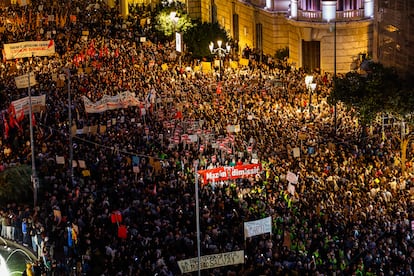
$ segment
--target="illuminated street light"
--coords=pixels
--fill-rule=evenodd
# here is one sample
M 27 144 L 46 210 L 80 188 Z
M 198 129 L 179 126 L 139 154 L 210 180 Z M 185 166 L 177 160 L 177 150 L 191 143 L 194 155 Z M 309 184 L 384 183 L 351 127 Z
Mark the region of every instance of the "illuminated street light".
M 222 58 L 223 58 L 228 54 L 230 53 L 231 47 L 228 42 L 227 44 L 226 42 L 226 47 L 224 48 L 222 48 L 222 42 L 223 41 L 219 40 L 217 42 L 217 48 L 214 48 L 214 43 L 212 42 L 210 42 L 209 47 L 211 54 L 215 55 L 219 57 L 219 69 L 220 79 L 222 79 L 222 72 L 221 74 L 222 66 Z
M 307 75 L 305 78 L 305 83 L 309 93 L 309 112 L 310 118 L 312 115 L 312 93 L 315 91 L 316 87 L 316 83 L 313 83 L 313 76 L 311 75 Z

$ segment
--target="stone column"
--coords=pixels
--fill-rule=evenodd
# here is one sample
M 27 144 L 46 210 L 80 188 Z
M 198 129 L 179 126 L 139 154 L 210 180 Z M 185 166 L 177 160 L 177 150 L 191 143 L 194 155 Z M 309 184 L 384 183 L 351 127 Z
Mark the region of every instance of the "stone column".
M 298 0 L 291 0 L 291 5 L 290 14 L 291 18 L 292 18 L 296 19 L 298 16 Z
M 267 10 L 273 11 L 274 9 L 274 1 L 276 0 L 266 0 L 266 6 Z
M 374 1 L 372 0 L 364 0 L 364 17 L 366 18 L 373 17 L 374 13 Z

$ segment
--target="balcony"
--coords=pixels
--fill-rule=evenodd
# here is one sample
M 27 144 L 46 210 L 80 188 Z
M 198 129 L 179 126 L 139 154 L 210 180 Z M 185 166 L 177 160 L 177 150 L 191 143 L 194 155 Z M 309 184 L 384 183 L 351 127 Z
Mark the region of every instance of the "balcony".
M 352 21 L 357 21 L 365 19 L 364 14 L 364 9 L 359 9 L 359 10 L 337 11 L 336 14 L 336 18 L 337 22 Z M 322 17 L 322 11 L 310 11 L 298 10 L 298 17 L 295 19 L 298 21 L 321 22 L 323 22 Z

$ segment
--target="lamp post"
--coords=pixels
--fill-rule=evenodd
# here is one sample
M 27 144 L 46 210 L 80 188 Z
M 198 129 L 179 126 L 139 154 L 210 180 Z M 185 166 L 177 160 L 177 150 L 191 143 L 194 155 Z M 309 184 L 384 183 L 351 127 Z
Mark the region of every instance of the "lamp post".
M 336 80 L 337 74 L 336 76 L 337 67 L 336 69 L 337 61 L 337 46 L 337 29 L 336 20 L 335 18 L 334 25 L 334 71 L 333 84 L 333 88 L 336 89 Z M 334 128 L 335 134 L 334 132 L 335 136 L 337 132 L 337 104 L 335 101 L 334 108 Z
M 335 13 L 333 28 L 333 30 L 332 31 L 332 26 L 329 27 L 331 32 L 333 31 L 333 57 L 334 55 L 333 66 L 333 88 L 334 90 L 336 85 L 337 69 L 337 26 L 336 13 Z M 335 101 L 334 106 L 334 133 L 336 136 L 337 130 L 337 104 Z M 330 21 L 331 20 L 328 20 L 328 24 Z
M 72 125 L 72 111 L 71 109 L 72 105 L 70 88 L 71 84 L 70 79 L 70 72 L 69 68 L 65 68 L 62 70 L 66 73 L 67 83 L 68 103 L 68 107 L 69 135 L 69 157 L 70 179 L 72 186 L 74 183 L 74 179 L 73 160 L 73 146 Z
M 178 52 L 179 56 L 179 68 L 181 72 L 181 62 L 182 44 L 181 33 L 178 33 L 177 30 L 177 26 L 179 19 L 176 12 L 174 11 L 172 11 L 169 16 L 171 21 L 173 24 L 173 34 L 175 37 L 176 51 Z
M 171 11 L 173 12 L 170 12 L 169 16 L 171 21 L 173 25 L 173 33 L 177 32 L 176 31 L 177 25 L 179 18 L 178 16 L 177 18 L 177 13 L 175 11 Z
M 194 165 L 195 177 L 195 195 L 196 221 L 197 249 L 197 264 L 198 276 L 202 275 L 201 274 L 201 263 L 200 257 L 201 259 L 200 234 L 200 223 L 199 204 L 199 198 L 198 179 L 198 167 L 199 161 L 195 160 L 193 164 Z
M 209 47 L 211 54 L 215 55 L 219 57 L 219 67 L 220 81 L 222 78 L 222 72 L 221 74 L 222 66 L 222 58 L 224 58 L 229 52 L 230 54 L 231 47 L 228 42 L 227 44 L 226 42 L 226 47 L 224 48 L 222 48 L 222 42 L 223 41 L 219 40 L 217 42 L 217 48 L 214 48 L 214 43 L 212 42 L 210 42 Z
M 313 76 L 311 75 L 307 75 L 305 78 L 305 83 L 309 93 L 309 114 L 311 118 L 312 116 L 312 93 L 315 91 L 316 87 L 316 83 L 313 83 Z
M 33 199 L 34 207 L 38 206 L 37 205 L 37 198 L 38 184 L 38 180 L 36 170 L 35 158 L 34 139 L 33 124 L 33 120 L 32 115 L 33 117 L 32 106 L 31 88 L 30 79 L 30 71 L 29 69 L 28 76 L 28 89 L 29 111 L 29 121 L 30 135 L 31 157 L 31 163 L 32 171 L 31 180 L 33 188 Z M 32 59 L 34 59 L 33 53 L 32 55 Z

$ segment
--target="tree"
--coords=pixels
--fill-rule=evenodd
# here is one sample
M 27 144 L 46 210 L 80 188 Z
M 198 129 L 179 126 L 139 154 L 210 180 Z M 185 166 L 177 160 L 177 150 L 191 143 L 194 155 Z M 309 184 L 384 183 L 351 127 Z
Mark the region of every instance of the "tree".
M 156 23 L 154 28 L 163 35 L 168 38 L 173 36 L 175 32 L 180 32 L 185 33 L 194 26 L 191 19 L 188 15 L 184 13 L 180 13 L 175 11 L 164 10 L 159 12 L 155 19 Z
M 0 201 L 4 202 L 13 201 L 26 201 L 33 193 L 32 186 L 30 178 L 31 174 L 31 170 L 30 166 L 24 165 L 8 168 L 0 173 Z
M 279 61 L 283 61 L 287 58 L 289 57 L 289 47 L 285 46 L 287 47 L 277 49 L 275 54 L 275 58 Z
M 200 58 L 207 57 L 211 55 L 209 48 L 210 42 L 215 42 L 219 40 L 223 41 L 223 45 L 226 45 L 227 42 L 232 42 L 226 30 L 221 27 L 218 23 L 198 23 L 192 28 L 188 32 L 184 33 L 183 39 L 187 46 L 188 51 L 190 52 L 194 58 Z
M 340 101 L 348 107 L 352 107 L 358 112 L 360 121 L 364 125 L 369 125 L 380 114 L 388 114 L 399 120 L 401 125 L 405 125 L 401 132 L 395 138 L 400 141 L 402 171 L 405 172 L 406 156 L 408 143 L 414 139 L 414 132 L 407 132 L 406 129 L 413 129 L 414 123 L 413 113 L 414 99 L 414 89 L 409 86 L 404 87 L 404 82 L 398 76 L 393 68 L 386 68 L 381 64 L 370 61 L 366 61 L 364 65 L 365 75 L 354 71 L 341 76 L 337 76 L 334 81 L 334 88 L 328 99 L 329 103 L 334 104 Z

